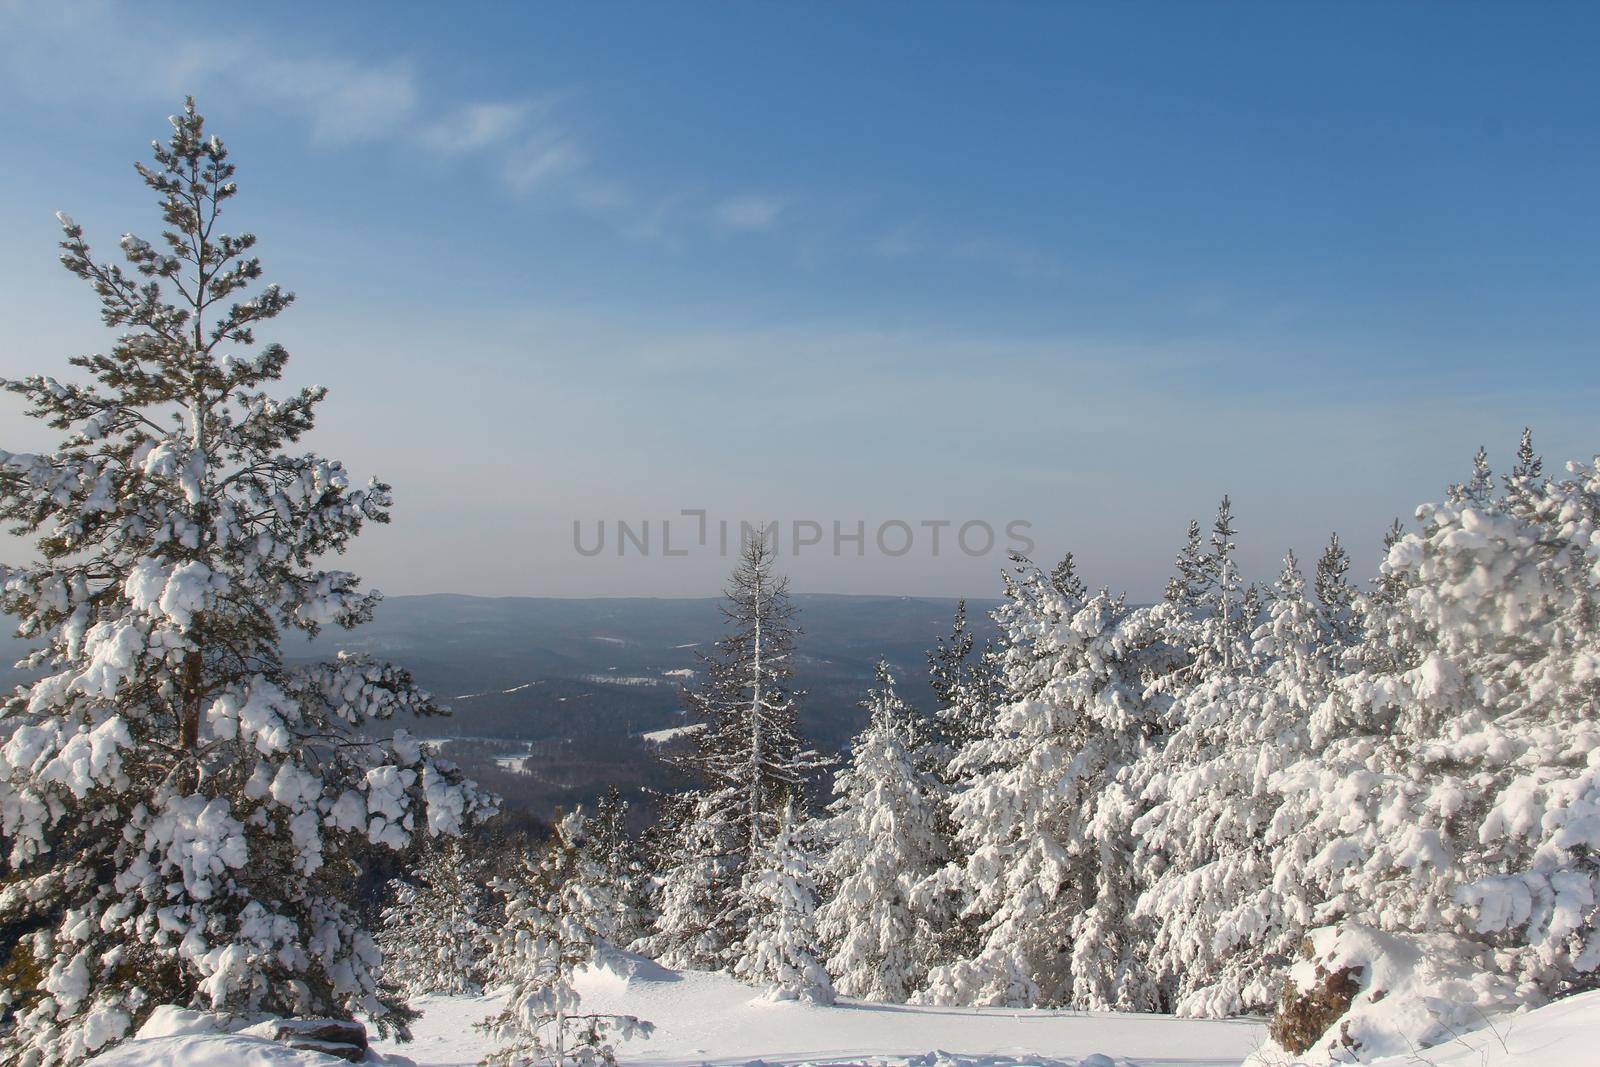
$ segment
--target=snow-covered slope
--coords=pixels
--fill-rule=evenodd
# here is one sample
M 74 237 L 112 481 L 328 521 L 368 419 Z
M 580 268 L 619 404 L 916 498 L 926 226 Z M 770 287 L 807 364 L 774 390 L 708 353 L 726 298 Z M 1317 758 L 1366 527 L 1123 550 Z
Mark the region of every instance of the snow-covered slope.
M 1505 1013 L 1483 1018 L 1478 1026 L 1464 1027 L 1455 1035 L 1424 1048 L 1358 1061 L 1367 1067 L 1593 1067 L 1600 1062 L 1595 1036 L 1600 1033 L 1600 990 L 1562 999 L 1534 1010 Z M 1250 1058 L 1245 1067 L 1284 1067 L 1317 1061 L 1290 1056 L 1274 1046 L 1264 1048 Z
M 631 1042 L 618 1051 L 621 1061 L 664 1065 L 886 1061 L 919 1058 L 937 1050 L 952 1054 L 955 1062 L 1101 1064 L 1131 1062 L 1144 1067 L 1235 1067 L 1265 1040 L 1264 1027 L 1254 1022 L 1181 1020 L 1168 1017 L 1058 1011 L 1021 1011 L 876 1005 L 843 1000 L 833 1007 L 757 1001 L 759 991 L 721 974 L 671 971 L 631 956 L 608 969 L 582 974 L 577 982 L 585 1010 L 628 1013 L 653 1022 L 657 1029 L 649 1040 Z M 378 1048 L 410 1057 L 424 1067 L 465 1067 L 478 1062 L 492 1047 L 472 1026 L 500 1005 L 495 998 L 424 998 L 412 1002 L 423 1013 L 409 1045 L 383 1043 Z
M 1600 990 L 1570 997 L 1526 1013 L 1499 1016 L 1485 1025 L 1448 1042 L 1426 1050 L 1423 1056 L 1432 1067 L 1594 1067 L 1600 1060 L 1595 1040 L 1600 1033 Z M 1408 1054 L 1378 1061 L 1377 1067 L 1414 1067 L 1420 1057 Z

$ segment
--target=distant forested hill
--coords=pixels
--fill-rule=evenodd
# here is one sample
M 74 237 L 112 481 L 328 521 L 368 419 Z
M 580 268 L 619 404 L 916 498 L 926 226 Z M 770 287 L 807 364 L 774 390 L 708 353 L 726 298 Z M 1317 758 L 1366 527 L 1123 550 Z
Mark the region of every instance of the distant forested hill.
M 537 741 L 637 735 L 676 724 L 679 686 L 723 630 L 718 599 L 566 599 L 432 595 L 388 598 L 371 624 L 354 632 L 326 632 L 312 644 L 308 655 L 324 656 L 339 648 L 364 650 L 410 667 L 423 683 L 456 711 L 448 723 L 428 724 L 427 732 L 439 735 Z M 840 748 L 865 720 L 854 704 L 870 684 L 875 660 L 886 657 L 912 700 L 927 696 L 924 653 L 949 626 L 955 600 L 892 597 L 812 595 L 795 597 L 803 630 L 796 683 L 808 692 L 801 724 L 815 743 Z M 987 635 L 989 602 L 969 604 L 981 634 Z
M 587 799 L 599 788 L 667 784 L 645 735 L 680 724 L 678 688 L 723 630 L 719 599 L 477 597 L 441 594 L 386 598 L 371 624 L 352 632 L 326 631 L 311 643 L 287 642 L 289 652 L 322 659 L 341 648 L 366 651 L 406 666 L 455 713 L 448 719 L 404 725 L 423 737 L 459 739 L 452 754 L 516 806 L 546 815 L 555 807 Z M 928 705 L 925 653 L 948 628 L 957 602 L 952 599 L 798 594 L 794 599 L 802 629 L 796 682 L 807 691 L 799 724 L 812 742 L 829 751 L 840 750 L 866 720 L 856 703 L 871 683 L 876 659 L 887 658 L 909 701 Z M 530 750 L 535 753 L 522 774 L 496 772 L 493 756 Z M 981 640 L 993 631 L 987 615 L 994 601 L 969 601 L 969 616 Z M 29 645 L 7 637 L 3 649 L 7 686 L 24 677 L 8 667 Z

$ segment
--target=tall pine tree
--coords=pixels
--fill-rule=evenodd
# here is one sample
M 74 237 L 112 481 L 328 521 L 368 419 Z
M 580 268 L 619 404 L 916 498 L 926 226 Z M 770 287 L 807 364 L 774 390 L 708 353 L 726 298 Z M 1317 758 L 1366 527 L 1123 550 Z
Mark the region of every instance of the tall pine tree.
M 825 763 L 801 738 L 797 726 L 798 695 L 791 687 L 797 633 L 787 579 L 776 572 L 776 550 L 763 529 L 742 543 L 740 561 L 729 578 L 723 610 L 729 628 L 713 655 L 703 658 L 702 685 L 687 692 L 689 720 L 705 725 L 695 736 L 695 748 L 679 761 L 700 783 L 692 797 L 673 805 L 678 824 L 674 863 L 662 876 L 658 890 L 656 928 L 640 945 L 671 966 L 727 967 L 755 902 L 744 895 L 747 867 L 775 832 L 789 805 L 805 810 L 808 777 Z
M 37 542 L 38 561 L 3 570 L 3 606 L 37 648 L 26 664 L 41 675 L 6 704 L 7 740 L 0 752 L 0 805 L 9 874 L 0 902 L 0 927 L 24 933 L 9 948 L 12 972 L 39 975 L 13 996 L 13 1023 L 0 1037 L 8 1062 L 71 1063 L 132 1031 L 157 1004 L 287 1015 L 370 1016 L 382 1030 L 404 1026 L 406 1010 L 376 984 L 377 949 L 347 897 L 367 848 L 404 849 L 420 835 L 457 835 L 482 804 L 457 773 L 400 731 L 387 741 L 372 727 L 395 714 L 428 715 L 441 711 L 403 670 L 355 655 L 320 664 L 289 661 L 285 636 L 368 621 L 379 594 L 361 592 L 355 575 L 318 566 L 325 554 L 342 551 L 366 521 L 388 522 L 389 487 L 375 481 L 357 489 L 340 463 L 290 449 L 311 427 L 322 388 L 271 396 L 289 355 L 275 343 L 256 348 L 254 330 L 289 306 L 292 296 L 272 284 L 246 294 L 262 275 L 252 234 L 223 232 L 220 217 L 237 192 L 233 164 L 190 100 L 140 176 L 158 198 L 166 227 L 160 246 L 124 235 L 125 267 L 94 258 L 79 226 L 63 215 L 62 263 L 97 292 L 105 324 L 122 332 L 106 353 L 72 359 L 88 380 L 71 383 L 42 375 L 4 383 L 65 438 L 54 453 L 0 455 L 0 514 Z

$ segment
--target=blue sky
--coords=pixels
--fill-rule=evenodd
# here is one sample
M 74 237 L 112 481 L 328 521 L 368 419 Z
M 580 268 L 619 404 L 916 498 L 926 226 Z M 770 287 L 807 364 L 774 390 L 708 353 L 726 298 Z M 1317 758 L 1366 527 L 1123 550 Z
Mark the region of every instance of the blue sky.
M 295 353 L 290 379 L 333 388 L 315 446 L 397 486 L 396 524 L 366 537 L 351 561 L 388 592 L 683 595 L 714 591 L 725 560 L 576 555 L 572 521 L 662 519 L 698 507 L 715 517 L 867 521 L 1030 521 L 1041 559 L 1074 547 L 1091 579 L 1154 596 L 1188 521 L 1233 494 L 1247 571 L 1265 578 L 1288 546 L 1309 557 L 1336 527 L 1370 573 L 1381 527 L 1462 476 L 1479 442 L 1502 461 L 1526 422 L 1551 460 L 1594 454 L 1600 179 L 1600 15 L 1588 5 L 1372 4 L 799 5 L 751 4 L 125 6 L 0 4 L 0 228 L 0 374 L 57 368 L 70 353 L 106 345 L 89 294 L 54 263 L 53 211 L 69 210 L 104 250 L 125 230 L 153 233 L 155 214 L 129 166 L 190 91 L 242 168 L 233 225 L 258 231 L 269 275 L 301 296 L 274 334 Z M 799 589 L 992 595 L 1000 559 L 929 554 L 926 539 L 904 557 L 807 552 L 788 560 Z M 6 448 L 46 444 L 9 401 L 0 414 Z

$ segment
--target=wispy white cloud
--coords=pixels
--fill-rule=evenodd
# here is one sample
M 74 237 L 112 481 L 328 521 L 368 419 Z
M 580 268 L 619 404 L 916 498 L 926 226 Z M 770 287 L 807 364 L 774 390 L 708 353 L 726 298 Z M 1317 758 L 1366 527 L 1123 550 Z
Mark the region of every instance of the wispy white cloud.
M 275 100 L 304 117 L 314 142 L 338 145 L 388 138 L 414 129 L 420 93 L 415 72 L 408 65 L 396 63 L 373 67 L 326 56 L 274 56 L 269 54 L 238 64 L 228 62 L 228 70 L 243 70 L 242 83 L 255 91 L 256 96 Z M 207 83 L 226 74 L 220 62 L 216 70 L 199 73 Z
M 721 201 L 714 209 L 714 217 L 723 226 L 733 229 L 755 231 L 770 230 L 778 223 L 786 208 L 786 202 L 780 198 L 759 194 L 741 194 Z
M 304 125 L 311 143 L 330 148 L 381 141 L 443 157 L 477 154 L 499 160 L 498 172 L 511 192 L 524 193 L 545 184 L 549 176 L 578 170 L 587 155 L 551 96 L 517 99 L 471 100 L 445 108 L 430 106 L 425 82 L 412 63 L 400 60 L 376 62 L 296 48 L 256 35 L 194 33 L 173 50 L 145 18 L 130 9 L 93 1 L 47 5 L 0 4 L 0 67 L 27 94 L 58 100 L 64 91 L 100 95 L 110 89 L 123 99 L 148 100 L 169 106 L 186 93 L 239 106 L 264 108 Z M 101 74 L 93 83 L 55 78 L 45 58 L 66 53 Z M 170 54 L 170 60 L 155 64 L 129 64 L 122 58 L 129 54 Z
M 549 186 L 553 180 L 581 171 L 588 161 L 583 149 L 573 141 L 559 136 L 531 138 L 507 154 L 504 161 L 502 175 L 508 187 L 517 194 L 526 195 Z
M 169 106 L 187 94 L 265 107 L 304 123 L 310 138 L 318 144 L 337 145 L 410 136 L 417 127 L 422 94 L 417 73 L 407 61 L 363 62 L 335 54 L 281 49 L 253 35 L 190 32 L 174 43 L 161 20 L 139 9 L 92 0 L 48 4 L 0 3 L 0 72 L 8 74 L 22 93 L 44 100 L 59 101 L 77 94 L 87 98 L 158 102 Z M 59 67 L 63 55 L 97 75 L 91 79 L 61 78 Z M 130 56 L 160 55 L 160 62 L 132 62 Z
M 454 155 L 501 147 L 523 129 L 534 106 L 531 101 L 485 101 L 466 104 L 445 117 L 423 123 L 417 128 L 416 139 L 421 146 L 444 155 Z
M 843 221 L 839 211 L 815 204 L 806 212 L 791 198 L 760 191 L 736 192 L 642 184 L 603 159 L 571 99 L 554 93 L 437 103 L 440 95 L 409 59 L 365 59 L 264 34 L 191 31 L 174 44 L 162 21 L 142 9 L 94 0 L 40 4 L 0 0 L 0 78 L 40 103 L 131 101 L 170 107 L 187 92 L 196 95 L 206 107 L 262 108 L 303 127 L 310 143 L 326 149 L 382 143 L 448 162 L 471 157 L 513 196 L 555 198 L 582 210 L 629 239 L 681 245 L 712 229 L 789 242 L 804 263 L 839 254 L 896 260 L 928 257 L 981 270 L 1001 270 L 1021 281 L 1048 284 L 1065 273 L 1055 258 L 1017 243 L 925 232 L 922 226 L 901 223 L 877 239 L 863 238 L 860 229 L 882 221 Z M 70 56 L 74 67 L 97 72 L 93 80 L 60 77 L 61 56 Z M 129 62 L 128 56 L 160 55 L 160 63 Z M 804 215 L 810 226 L 792 225 Z

